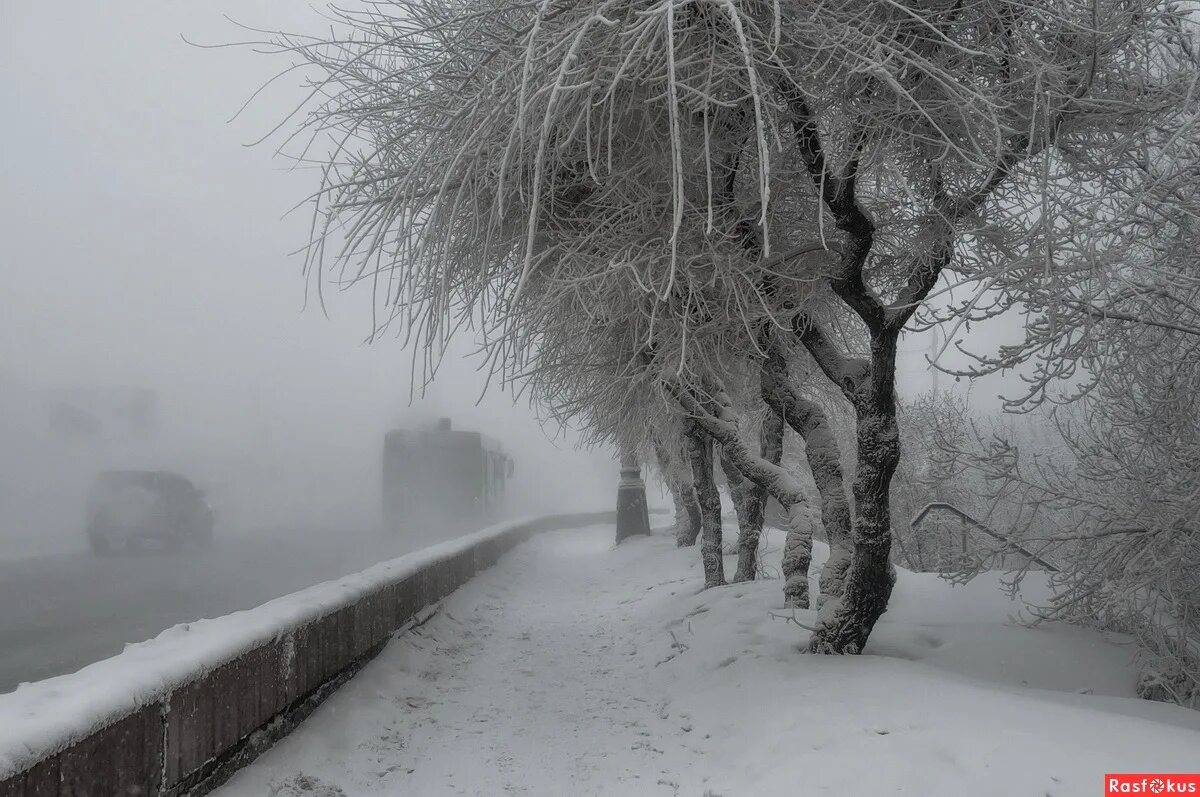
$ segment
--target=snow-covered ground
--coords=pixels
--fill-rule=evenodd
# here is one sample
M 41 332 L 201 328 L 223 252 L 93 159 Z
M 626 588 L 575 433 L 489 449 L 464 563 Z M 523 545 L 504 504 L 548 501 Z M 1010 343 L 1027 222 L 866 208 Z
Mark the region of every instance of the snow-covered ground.
M 217 792 L 223 796 L 334 797 L 361 795 L 808 795 L 1098 795 L 1104 773 L 1200 770 L 1200 713 L 1134 699 L 1130 650 L 1097 633 L 1062 626 L 1024 627 L 1009 618 L 1020 609 L 986 577 L 960 588 L 924 574 L 901 573 L 893 604 L 862 657 L 801 655 L 796 646 L 807 636 L 783 611 L 779 580 L 702 591 L 698 551 L 676 549 L 667 536 L 631 540 L 614 550 L 611 526 L 538 535 L 452 596 L 428 624 L 394 642 L 295 732 Z M 798 611 L 794 619 L 810 625 L 815 613 Z

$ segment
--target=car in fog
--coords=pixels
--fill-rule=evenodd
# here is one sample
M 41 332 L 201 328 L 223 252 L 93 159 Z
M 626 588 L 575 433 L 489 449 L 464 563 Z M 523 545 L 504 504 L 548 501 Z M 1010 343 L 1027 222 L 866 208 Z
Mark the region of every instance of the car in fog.
M 214 521 L 213 513 L 203 493 L 184 477 L 171 471 L 103 471 L 97 477 L 88 496 L 86 506 L 86 531 L 92 551 L 102 554 L 119 548 L 133 549 L 151 542 L 173 551 L 187 547 L 203 547 L 212 541 Z

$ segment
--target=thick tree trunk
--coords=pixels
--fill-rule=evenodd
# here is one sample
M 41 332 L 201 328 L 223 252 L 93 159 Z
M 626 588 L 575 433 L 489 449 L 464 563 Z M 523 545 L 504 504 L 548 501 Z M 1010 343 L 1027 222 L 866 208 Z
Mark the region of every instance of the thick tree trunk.
M 872 336 L 871 366 L 867 380 L 859 389 L 856 404 L 857 436 L 853 552 L 842 595 L 822 607 L 820 622 L 810 641 L 812 652 L 860 654 L 874 626 L 887 607 L 895 580 L 895 571 L 889 560 L 891 539 L 889 492 L 890 483 L 899 461 L 900 449 L 894 388 L 896 340 L 898 334 L 889 330 Z
M 819 577 L 819 595 L 817 601 L 818 609 L 829 599 L 840 597 L 844 592 L 846 579 L 852 559 L 852 548 L 848 538 L 842 546 L 834 546 L 831 542 L 829 556 L 822 568 Z
M 763 513 L 763 502 L 755 499 L 753 484 L 747 481 L 729 459 L 723 455 L 720 458 L 721 468 L 729 488 L 730 495 L 738 520 L 739 531 L 738 538 L 738 565 L 734 577 L 733 582 L 753 580 L 758 540 L 761 533 Z M 745 549 L 749 547 L 751 536 L 754 541 L 754 551 L 749 554 L 749 575 L 743 570 L 746 563 Z
M 689 451 L 693 474 L 693 479 L 701 517 L 701 554 L 705 577 L 705 587 L 722 586 L 725 582 L 722 552 L 721 502 L 714 475 L 713 444 L 707 435 L 697 429 L 688 433 Z
M 686 514 L 686 523 L 677 530 L 676 543 L 678 547 L 690 547 L 696 544 L 701 534 L 703 522 L 701 509 L 693 482 L 681 482 L 681 490 L 684 500 L 684 507 Z
M 851 540 L 852 526 L 851 513 L 841 468 L 840 451 L 832 429 L 820 408 L 812 402 L 804 402 L 804 415 L 809 422 L 803 434 L 806 445 L 806 454 L 821 500 L 822 523 L 826 532 L 830 553 L 820 575 L 820 601 L 839 596 L 844 592 L 845 575 L 851 560 Z
M 675 516 L 675 525 L 674 534 L 677 547 L 687 547 L 695 545 L 699 539 L 702 527 L 701 512 L 692 481 L 690 477 L 686 479 L 676 478 L 670 487 L 673 497 Z
M 674 512 L 673 535 L 679 545 L 687 544 L 679 542 L 685 530 L 690 524 L 686 506 L 679 483 L 673 479 L 668 482 L 668 488 L 671 494 Z
M 830 548 L 830 555 L 820 575 L 819 605 L 829 598 L 841 595 L 844 588 L 845 574 L 851 560 L 851 514 L 842 472 L 840 448 L 832 427 L 818 403 L 800 397 L 790 383 L 785 359 L 782 352 L 773 348 L 764 365 L 762 384 L 763 399 L 804 439 L 806 457 L 821 499 L 822 522 Z
M 690 462 L 685 460 L 683 452 L 668 448 L 660 443 L 655 443 L 655 451 L 660 470 L 671 494 L 674 507 L 674 534 L 677 546 L 682 547 L 690 546 L 695 544 L 701 532 L 701 522 L 700 509 L 696 499 L 691 472 Z
M 784 581 L 785 606 L 809 609 L 810 599 L 808 578 L 812 555 L 812 528 L 803 504 L 793 504 L 784 508 L 786 535 L 781 569 Z
M 721 462 L 722 470 L 729 485 L 739 523 L 738 560 L 733 582 L 754 580 L 758 570 L 758 552 L 764 521 L 768 492 L 765 487 L 746 478 L 732 461 L 722 453 Z M 768 412 L 760 430 L 761 456 L 773 465 L 779 465 L 782 457 L 784 425 L 782 420 L 776 413 Z

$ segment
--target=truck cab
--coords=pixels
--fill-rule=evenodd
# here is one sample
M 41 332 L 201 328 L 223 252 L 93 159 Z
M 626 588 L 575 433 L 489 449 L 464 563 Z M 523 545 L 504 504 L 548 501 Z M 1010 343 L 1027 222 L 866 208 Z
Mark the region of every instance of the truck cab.
M 496 517 L 501 510 L 506 481 L 513 474 L 513 461 L 498 443 L 478 432 L 452 429 L 450 420 L 443 417 L 434 428 L 421 430 L 397 429 L 385 434 L 382 467 L 383 524 L 391 532 L 422 526 L 476 527 Z

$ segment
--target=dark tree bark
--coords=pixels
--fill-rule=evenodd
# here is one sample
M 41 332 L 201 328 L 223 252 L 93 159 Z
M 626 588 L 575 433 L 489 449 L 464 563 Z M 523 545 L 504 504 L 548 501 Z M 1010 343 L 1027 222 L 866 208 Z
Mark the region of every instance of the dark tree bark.
M 858 167 L 867 135 L 856 134 L 841 166 L 834 166 L 827 158 L 816 115 L 811 111 L 806 97 L 795 84 L 782 78 L 777 86 L 791 113 L 795 145 L 824 207 L 843 237 L 839 250 L 839 262 L 829 284 L 834 295 L 863 323 L 870 341 L 869 362 L 845 356 L 815 320 L 799 314 L 794 321 L 795 331 L 826 377 L 839 388 L 854 407 L 856 418 L 856 477 L 854 485 L 853 553 L 842 596 L 836 599 L 809 641 L 812 652 L 860 654 L 877 620 L 887 608 L 895 578 L 889 559 L 891 540 L 889 486 L 900 457 L 895 394 L 896 346 L 901 330 L 936 283 L 953 254 L 956 222 L 970 215 L 997 187 L 1020 154 L 1018 148 L 1003 153 L 983 185 L 958 201 L 950 201 L 935 164 L 930 162 L 931 188 L 938 211 L 913 240 L 920 242 L 906 258 L 908 278 L 889 305 L 865 281 L 864 270 L 875 241 L 875 225 L 857 198 Z
M 705 588 L 724 585 L 725 581 L 722 551 L 721 502 L 714 475 L 713 444 L 711 439 L 698 428 L 694 427 L 687 434 L 696 495 L 700 511 L 702 528 L 701 535 L 701 555 L 705 577 Z
M 814 652 L 861 653 L 876 621 L 886 609 L 895 575 L 889 561 L 891 541 L 889 487 L 900 457 L 895 395 L 896 345 L 902 329 L 929 294 L 954 255 L 960 225 L 973 216 L 1008 178 L 1016 165 L 1044 146 L 1022 132 L 1005 139 L 991 164 L 980 164 L 979 182 L 954 194 L 943 180 L 941 163 L 932 154 L 926 162 L 931 212 L 909 241 L 911 247 L 893 271 L 908 275 L 897 290 L 877 291 L 867 283 L 865 270 L 875 241 L 875 224 L 857 197 L 859 166 L 870 137 L 868 129 L 851 127 L 839 148 L 840 164 L 830 162 L 822 138 L 819 118 L 808 105 L 808 96 L 797 83 L 781 76 L 776 84 L 781 100 L 789 109 L 795 148 L 812 180 L 815 192 L 842 238 L 837 249 L 839 260 L 828 283 L 833 294 L 863 323 L 871 343 L 868 362 L 844 356 L 814 320 L 801 314 L 794 319 L 795 331 L 826 376 L 839 387 L 854 407 L 857 426 L 853 553 L 844 591 L 832 612 L 827 612 L 809 644 Z M 1046 125 L 1054 131 L 1067 115 L 1059 112 Z M 882 299 L 883 294 L 895 295 L 891 303 Z M 1053 134 L 1038 140 L 1053 141 Z
M 810 651 L 828 653 L 861 653 L 874 626 L 887 607 L 895 580 L 895 571 L 890 562 L 891 533 L 889 487 L 900 458 L 895 392 L 895 359 L 899 327 L 889 324 L 871 328 L 871 358 L 869 364 L 842 356 L 816 325 L 800 319 L 796 328 L 801 339 L 831 381 L 841 386 L 856 410 L 856 476 L 854 487 L 853 551 L 842 595 L 836 599 L 836 607 L 821 622 L 810 641 Z
M 895 581 L 895 572 L 890 562 L 891 531 L 890 518 L 890 483 L 899 461 L 900 451 L 893 382 L 894 371 L 895 339 L 873 342 L 873 360 L 880 359 L 879 378 L 872 378 L 866 399 L 857 411 L 857 474 L 854 486 L 856 517 L 853 554 L 837 616 L 837 622 L 821 626 L 810 641 L 810 648 L 816 652 L 861 652 L 876 622 L 886 609 Z

